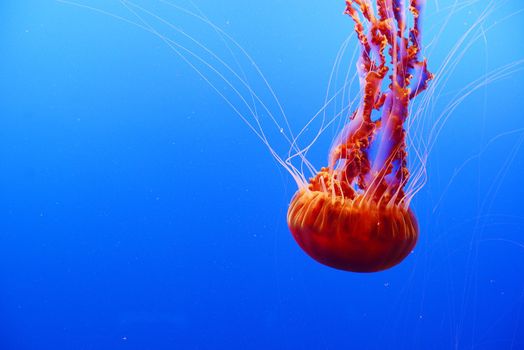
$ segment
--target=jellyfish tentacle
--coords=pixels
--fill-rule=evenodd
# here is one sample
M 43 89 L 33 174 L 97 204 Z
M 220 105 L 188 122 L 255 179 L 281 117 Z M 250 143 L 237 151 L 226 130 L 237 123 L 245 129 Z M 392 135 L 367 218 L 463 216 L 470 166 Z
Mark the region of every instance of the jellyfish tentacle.
M 360 105 L 350 116 L 351 121 L 339 136 L 330 153 L 329 166 L 332 182 L 339 181 L 347 182 L 353 190 L 366 196 L 364 202 L 380 202 L 397 204 L 405 195 L 403 188 L 409 179 L 409 172 L 407 166 L 407 149 L 404 124 L 408 117 L 408 106 L 410 101 L 427 88 L 427 84 L 433 77 L 427 68 L 426 59 L 420 59 L 421 43 L 420 16 L 423 0 L 411 0 L 407 11 L 403 0 L 376 0 L 376 14 L 370 0 L 347 0 L 345 13 L 351 17 L 361 48 L 361 53 L 357 66 L 362 92 Z M 407 28 L 406 13 L 412 14 L 413 24 L 411 28 Z M 381 111 L 376 119 L 371 118 L 375 111 Z M 384 80 L 389 78 L 389 85 L 384 89 Z M 387 56 L 390 56 L 391 72 L 387 62 Z

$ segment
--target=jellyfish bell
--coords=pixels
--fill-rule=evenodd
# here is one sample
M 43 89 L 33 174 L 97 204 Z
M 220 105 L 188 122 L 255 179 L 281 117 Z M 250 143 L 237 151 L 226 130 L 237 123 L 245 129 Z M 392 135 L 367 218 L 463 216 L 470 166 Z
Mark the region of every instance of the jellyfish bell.
M 416 219 L 411 210 L 399 206 L 385 207 L 380 207 L 373 203 L 363 203 L 361 198 L 349 199 L 333 196 L 329 192 L 306 190 L 299 190 L 291 202 L 288 213 L 288 224 L 292 234 L 298 244 L 310 257 L 323 264 L 337 269 L 355 272 L 376 272 L 390 268 L 401 262 L 413 250 L 418 238 L 418 227 Z

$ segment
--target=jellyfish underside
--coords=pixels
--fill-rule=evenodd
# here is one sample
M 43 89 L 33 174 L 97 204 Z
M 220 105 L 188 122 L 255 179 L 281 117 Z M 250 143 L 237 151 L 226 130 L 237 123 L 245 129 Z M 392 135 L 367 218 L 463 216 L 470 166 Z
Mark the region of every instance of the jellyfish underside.
M 288 225 L 296 241 L 307 254 L 322 264 L 339 269 L 356 272 L 373 272 L 388 269 L 400 263 L 412 250 L 417 242 L 419 231 L 416 219 L 409 207 L 412 193 L 404 191 L 409 178 L 404 124 L 408 116 L 408 103 L 425 89 L 432 76 L 427 69 L 426 60 L 420 58 L 420 46 L 421 39 L 419 18 L 421 7 L 421 0 L 410 0 L 409 12 L 413 18 L 413 28 L 406 29 L 406 16 L 402 1 L 377 0 L 375 10 L 368 0 L 346 0 L 346 13 L 355 21 L 355 29 L 362 49 L 357 68 L 359 73 L 362 95 L 358 109 L 350 116 L 351 120 L 340 134 L 330 152 L 328 166 L 320 170 L 309 182 L 295 194 L 288 211 Z M 389 81 L 387 88 L 382 88 L 387 77 Z

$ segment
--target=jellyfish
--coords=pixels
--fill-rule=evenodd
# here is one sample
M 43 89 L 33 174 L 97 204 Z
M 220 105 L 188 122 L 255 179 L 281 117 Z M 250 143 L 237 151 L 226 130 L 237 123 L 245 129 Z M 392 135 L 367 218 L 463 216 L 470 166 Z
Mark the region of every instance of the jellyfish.
M 361 93 L 361 99 L 358 108 L 348 116 L 348 121 L 334 141 L 329 153 L 328 163 L 307 182 L 303 171 L 291 164 L 291 158 L 297 156 L 312 170 L 312 166 L 305 157 L 305 150 L 298 147 L 297 140 L 301 135 L 293 135 L 278 98 L 252 57 L 230 36 L 204 16 L 171 3 L 167 4 L 184 14 L 203 22 L 218 36 L 232 54 L 236 48 L 240 57 L 244 57 L 272 96 L 285 121 L 282 125 L 250 84 L 243 69 L 237 72 L 234 67 L 239 64 L 238 57 L 233 55 L 235 65 L 231 65 L 203 43 L 166 19 L 132 2 L 122 2 L 137 21 L 115 16 L 158 37 L 199 75 L 233 110 L 264 144 L 278 163 L 291 174 L 299 187 L 288 208 L 287 222 L 293 236 L 300 247 L 312 258 L 325 265 L 338 269 L 356 272 L 376 272 L 398 265 L 413 249 L 420 234 L 417 221 L 409 206 L 416 190 L 408 185 L 410 178 L 405 125 L 410 113 L 410 102 L 426 89 L 433 76 L 427 69 L 427 60 L 421 56 L 421 17 L 424 0 L 346 0 L 345 12 L 353 21 L 360 48 L 357 70 Z M 271 145 L 261 118 L 266 113 L 269 122 L 274 124 L 290 146 L 289 158 L 283 159 Z M 172 39 L 150 22 L 167 27 L 179 36 L 178 40 L 186 39 L 187 45 Z M 225 84 L 224 88 L 219 88 L 212 77 Z M 237 98 L 240 103 L 235 105 L 232 98 Z M 242 106 L 246 108 L 247 114 L 241 111 Z M 245 115 L 252 115 L 253 119 L 249 120 Z
M 347 0 L 345 13 L 352 19 L 361 50 L 357 65 L 358 75 L 362 96 L 358 107 L 349 117 L 349 121 L 337 137 L 329 153 L 329 163 L 296 192 L 289 206 L 287 219 L 290 230 L 297 243 L 307 254 L 320 263 L 337 269 L 355 272 L 375 272 L 391 268 L 405 259 L 413 249 L 418 239 L 419 230 L 416 218 L 409 205 L 415 192 L 406 188 L 409 178 L 405 123 L 409 115 L 409 103 L 426 88 L 433 75 L 427 70 L 427 60 L 421 57 L 421 38 L 420 23 L 423 0 L 411 0 L 407 10 L 403 0 L 376 0 L 375 6 L 368 0 Z M 408 14 L 412 17 L 408 28 Z

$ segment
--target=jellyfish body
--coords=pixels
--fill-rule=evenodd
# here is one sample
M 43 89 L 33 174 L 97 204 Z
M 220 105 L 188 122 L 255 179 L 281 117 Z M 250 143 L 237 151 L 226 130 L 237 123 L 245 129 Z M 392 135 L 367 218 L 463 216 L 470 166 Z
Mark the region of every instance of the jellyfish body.
M 418 228 L 416 218 L 408 207 L 413 194 L 404 190 L 410 177 L 407 165 L 406 134 L 404 126 L 407 119 L 409 102 L 425 89 L 432 76 L 427 69 L 426 60 L 420 58 L 420 15 L 423 0 L 411 0 L 407 12 L 403 0 L 376 0 L 376 6 L 371 5 L 371 0 L 347 0 L 345 13 L 353 19 L 361 50 L 358 67 L 362 98 L 358 108 L 350 117 L 350 121 L 338 137 L 329 154 L 329 164 L 314 176 L 305 188 L 300 188 L 291 202 L 288 213 L 288 224 L 296 241 L 305 252 L 320 263 L 339 269 L 357 272 L 373 272 L 387 269 L 401 262 L 414 249 L 418 236 Z M 411 14 L 413 18 L 413 28 L 406 29 L 406 12 Z

